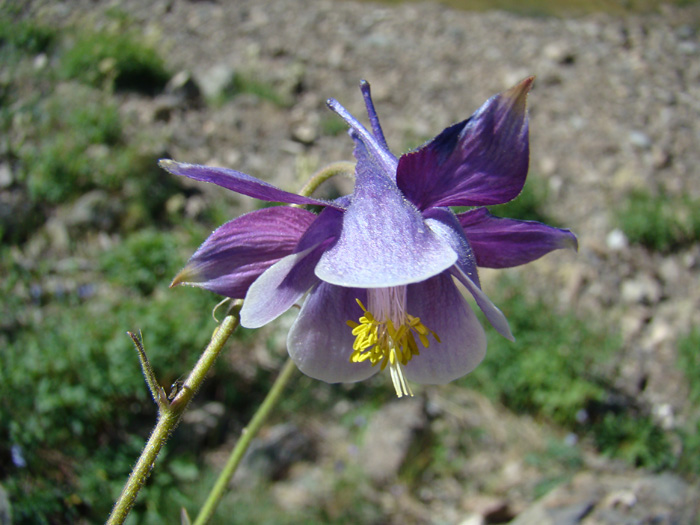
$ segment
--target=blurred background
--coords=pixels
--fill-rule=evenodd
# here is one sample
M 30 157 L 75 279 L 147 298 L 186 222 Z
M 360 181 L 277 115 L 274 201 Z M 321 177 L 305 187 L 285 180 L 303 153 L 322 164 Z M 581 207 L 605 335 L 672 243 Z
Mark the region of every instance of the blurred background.
M 487 326 L 489 349 L 484 363 L 471 375 L 444 387 L 414 385 L 415 398 L 397 401 L 386 375 L 356 385 L 327 385 L 298 375 L 249 454 L 217 516 L 217 523 L 415 523 L 476 525 L 490 523 L 698 523 L 700 459 L 700 244 L 700 11 L 697 1 L 525 1 L 374 4 L 335 0 L 284 1 L 7 1 L 0 9 L 0 523 L 97 523 L 104 521 L 157 417 L 126 330 L 142 331 L 148 355 L 165 390 L 190 370 L 216 325 L 210 312 L 221 298 L 196 288 L 167 288 L 173 276 L 214 227 L 262 203 L 209 186 L 175 178 L 157 168 L 158 157 L 231 167 L 295 192 L 313 171 L 332 161 L 351 159 L 352 147 L 343 122 L 324 106 L 332 96 L 364 121 L 359 79 L 369 79 L 389 145 L 399 155 L 475 111 L 487 98 L 531 74 L 538 77 L 530 97 L 531 169 L 523 195 L 493 213 L 571 228 L 580 237 L 580 253 L 556 252 L 523 268 L 481 273 L 483 288 L 508 317 L 517 342 L 505 341 Z M 182 505 L 194 515 L 238 436 L 269 388 L 286 356 L 285 340 L 294 312 L 258 331 L 238 330 L 170 441 L 129 519 L 132 524 L 175 523 Z M 324 187 L 328 197 L 352 190 L 340 180 Z

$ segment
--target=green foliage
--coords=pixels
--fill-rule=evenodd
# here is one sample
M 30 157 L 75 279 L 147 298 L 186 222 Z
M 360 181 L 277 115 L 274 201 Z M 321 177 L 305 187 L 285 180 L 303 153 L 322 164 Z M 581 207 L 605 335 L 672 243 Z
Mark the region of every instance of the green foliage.
M 107 278 L 122 286 L 131 288 L 145 296 L 150 295 L 157 287 L 161 286 L 174 276 L 180 266 L 179 259 L 173 256 L 177 252 L 179 244 L 172 234 L 158 231 L 154 229 L 145 229 L 128 236 L 119 247 L 103 254 L 101 258 L 101 266 Z
M 593 424 L 592 433 L 596 446 L 605 454 L 622 459 L 633 465 L 655 470 L 671 467 L 675 462 L 668 438 L 662 429 L 652 421 L 649 416 L 636 416 L 632 414 L 610 412 L 605 414 L 602 421 Z
M 22 163 L 21 178 L 25 181 L 31 201 L 38 202 L 59 203 L 73 198 L 90 189 L 101 187 L 112 190 L 120 186 L 129 173 L 125 168 L 135 156 L 135 152 L 124 145 L 122 139 L 122 129 L 117 107 L 99 94 L 81 86 L 75 86 L 38 103 L 25 105 L 23 112 L 27 119 L 27 137 L 23 143 L 18 145 L 18 152 Z
M 544 474 L 542 478 L 537 484 L 534 489 L 534 497 L 537 498 L 543 496 L 554 488 L 569 480 L 576 471 L 580 470 L 584 463 L 581 453 L 581 449 L 575 445 L 567 444 L 566 442 L 555 440 L 550 440 L 547 445 L 546 449 L 536 453 L 530 453 L 525 458 L 526 463 L 535 467 Z
M 577 413 L 592 400 L 602 399 L 606 390 L 591 379 L 616 347 L 617 341 L 599 327 L 568 312 L 558 314 L 555 307 L 540 299 L 530 299 L 524 283 L 504 276 L 499 282 L 501 296 L 495 301 L 507 316 L 516 341 L 512 342 L 500 337 L 489 338 L 489 349 L 483 363 L 463 381 L 467 385 L 502 401 L 514 410 L 540 414 L 560 424 L 570 426 L 574 425 Z
M 684 371 L 689 385 L 689 399 L 694 406 L 700 403 L 700 328 L 695 327 L 691 332 L 680 339 L 678 346 L 678 364 L 680 369 Z
M 24 141 L 15 145 L 20 159 L 18 177 L 25 185 L 29 200 L 36 207 L 59 204 L 72 201 L 91 190 L 100 189 L 113 196 L 109 208 L 120 215 L 119 220 L 123 229 L 129 230 L 150 224 L 157 219 L 163 219 L 165 212 L 164 205 L 168 198 L 180 191 L 179 182 L 173 177 L 168 177 L 158 168 L 156 154 L 142 152 L 139 145 L 125 138 L 118 109 L 105 95 L 81 85 L 69 85 L 47 99 L 37 103 L 27 102 L 22 111 L 27 121 Z
M 153 95 L 162 90 L 169 77 L 163 61 L 157 52 L 140 41 L 133 33 L 118 30 L 81 34 L 70 49 L 63 54 L 60 65 L 60 71 L 64 78 L 75 79 L 97 87 L 106 86 L 121 90 L 135 91 Z
M 531 220 L 543 222 L 550 224 L 555 224 L 556 222 L 544 212 L 548 196 L 548 188 L 545 180 L 536 176 L 530 175 L 521 193 L 514 199 L 507 203 L 489 207 L 490 211 L 497 216 L 523 220 Z
M 253 95 L 259 99 L 269 102 L 278 107 L 289 107 L 292 102 L 289 96 L 284 93 L 269 82 L 260 80 L 251 74 L 235 73 L 223 92 L 223 98 L 230 99 L 242 94 L 248 94 Z
M 678 344 L 678 364 L 680 369 L 684 371 L 688 385 L 690 406 L 697 407 L 700 400 L 700 328 L 694 328 L 691 332 L 681 338 Z M 679 463 L 680 470 L 700 478 L 700 411 L 696 408 L 689 416 L 689 423 L 680 432 L 683 448 Z
M 667 252 L 676 250 L 692 244 L 700 239 L 700 200 L 691 198 L 687 195 L 672 197 L 661 191 L 657 196 L 647 191 L 638 190 L 629 194 L 616 213 L 616 221 L 631 243 L 640 244 L 656 251 Z
M 57 31 L 53 28 L 39 24 L 31 20 L 14 20 L 7 16 L 7 14 L 0 11 L 0 49 L 6 46 L 25 53 L 36 54 L 49 51 L 54 45 L 57 39 Z
M 700 478 L 700 414 L 695 414 L 692 421 L 679 431 L 679 435 L 682 443 L 682 448 L 681 455 L 678 462 L 678 469 L 682 472 L 691 476 L 696 479 Z
M 489 349 L 483 364 L 460 382 L 501 401 L 513 410 L 544 417 L 565 427 L 590 436 L 602 452 L 625 460 L 635 465 L 656 469 L 672 465 L 671 447 L 666 435 L 648 416 L 641 414 L 638 407 L 631 405 L 602 410 L 590 424 L 582 425 L 579 421 L 580 414 L 589 412 L 592 406 L 604 406 L 613 392 L 611 382 L 604 372 L 605 365 L 619 344 L 618 339 L 590 319 L 581 319 L 571 313 L 557 313 L 555 306 L 541 299 L 529 298 L 526 283 L 503 275 L 499 282 L 499 291 L 491 296 L 507 316 L 516 341 L 511 342 L 499 337 L 489 338 Z
M 5 424 L 0 440 L 0 449 L 9 450 L 11 445 L 21 446 L 28 464 L 26 472 L 41 473 L 35 480 L 29 478 L 15 486 L 17 492 L 11 494 L 19 524 L 22 516 L 35 518 L 39 503 L 45 507 L 46 521 L 56 520 L 55 507 L 57 498 L 65 500 L 74 492 L 93 509 L 80 511 L 101 520 L 112 501 L 112 496 L 104 497 L 108 479 L 119 479 L 122 484 L 143 441 L 125 447 L 123 432 L 128 431 L 145 437 L 155 414 L 155 408 L 146 391 L 134 351 L 125 333 L 126 329 L 143 330 L 146 349 L 159 377 L 166 386 L 191 367 L 197 355 L 196 350 L 203 347 L 212 329 L 210 318 L 201 314 L 211 308 L 211 295 L 191 291 L 187 294 L 153 294 L 150 299 L 114 297 L 80 303 L 75 297 L 45 306 L 43 317 L 35 317 L 5 346 L 0 381 L 6 393 L 0 402 L 0 418 Z M 69 480 L 78 477 L 85 486 L 81 488 Z M 199 321 L 183 323 L 183 318 Z M 21 480 L 21 470 L 15 480 Z

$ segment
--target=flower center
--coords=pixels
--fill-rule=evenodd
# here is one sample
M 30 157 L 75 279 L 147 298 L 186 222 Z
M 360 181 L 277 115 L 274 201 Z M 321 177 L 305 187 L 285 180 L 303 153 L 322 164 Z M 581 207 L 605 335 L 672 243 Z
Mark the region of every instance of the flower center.
M 416 335 L 425 348 L 429 347 L 428 334 L 432 335 L 439 344 L 440 340 L 436 333 L 425 326 L 419 318 L 406 313 L 406 286 L 368 289 L 368 310 L 360 300 L 355 299 L 365 314 L 356 322 L 348 319 L 347 325 L 352 328 L 352 334 L 356 337 L 349 362 L 359 363 L 369 360 L 372 366 L 380 365 L 382 371 L 388 366 L 398 398 L 404 395 L 414 396 L 401 369 L 414 357 L 420 354 L 416 339 Z

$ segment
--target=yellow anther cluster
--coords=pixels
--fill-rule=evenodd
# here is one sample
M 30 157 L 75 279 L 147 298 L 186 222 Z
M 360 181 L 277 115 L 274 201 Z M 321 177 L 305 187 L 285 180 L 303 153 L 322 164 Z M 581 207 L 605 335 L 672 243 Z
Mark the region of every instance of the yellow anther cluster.
M 404 318 L 397 329 L 392 319 L 377 320 L 365 307 L 358 298 L 357 302 L 364 312 L 363 316 L 359 318 L 359 323 L 351 320 L 347 320 L 347 325 L 351 327 L 355 340 L 349 362 L 358 363 L 369 360 L 372 366 L 379 364 L 383 371 L 389 363 L 391 369 L 393 382 L 399 397 L 412 394 L 403 376 L 400 365 L 405 366 L 415 356 L 419 355 L 419 350 L 415 337 L 416 335 L 425 348 L 429 348 L 428 334 L 432 334 L 436 341 L 441 342 L 436 333 L 426 327 L 419 318 L 405 313 Z

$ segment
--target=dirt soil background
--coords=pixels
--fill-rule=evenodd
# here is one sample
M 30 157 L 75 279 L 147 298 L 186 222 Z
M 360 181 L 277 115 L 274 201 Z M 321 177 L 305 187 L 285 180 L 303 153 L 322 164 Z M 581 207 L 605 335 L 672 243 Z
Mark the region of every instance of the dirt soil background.
M 530 95 L 531 175 L 547 182 L 547 214 L 579 235 L 579 253 L 556 252 L 521 270 L 536 292 L 554 299 L 561 308 L 596 317 L 621 334 L 622 343 L 615 364 L 619 391 L 638 400 L 665 429 L 682 424 L 689 411 L 687 380 L 677 364 L 677 340 L 700 322 L 700 248 L 697 244 L 666 254 L 630 244 L 615 223 L 615 210 L 628 193 L 640 189 L 700 199 L 700 46 L 692 12 L 667 8 L 659 14 L 619 18 L 602 14 L 570 19 L 521 17 L 501 12 L 469 13 L 430 4 L 406 4 L 394 7 L 323 0 L 288 2 L 262 0 L 210 1 L 34 2 L 35 13 L 58 24 L 79 23 L 97 28 L 110 23 L 104 12 L 115 5 L 129 14 L 136 28 L 157 48 L 176 75 L 166 92 L 155 97 L 123 93 L 120 111 L 133 130 L 151 130 L 163 151 L 176 160 L 232 167 L 294 192 L 308 174 L 326 163 L 351 158 L 351 141 L 331 123 L 336 118 L 324 105 L 330 96 L 364 119 L 359 79 L 368 79 L 389 144 L 397 154 L 433 136 L 447 126 L 468 116 L 489 97 L 534 74 L 537 80 Z M 699 488 L 674 475 L 648 473 L 586 452 L 586 464 L 574 479 L 533 502 L 531 472 L 521 456 L 544 442 L 542 426 L 524 416 L 516 416 L 473 393 L 447 389 L 427 389 L 424 398 L 398 408 L 392 403 L 367 428 L 399 451 L 397 456 L 361 451 L 358 458 L 386 489 L 376 500 L 399 523 L 493 523 L 515 519 L 515 523 L 697 523 Z M 429 423 L 425 411 L 450 414 L 449 423 L 458 430 L 475 422 L 488 425 L 494 438 L 481 450 L 476 449 L 465 473 L 470 483 L 437 479 L 414 493 L 389 480 L 409 450 L 411 432 Z M 310 422 L 320 446 L 318 463 L 294 470 L 274 488 L 280 500 L 291 509 L 323 498 L 324 469 L 344 446 L 332 425 L 325 426 Z M 262 104 L 254 96 L 242 95 L 224 104 L 203 104 L 201 100 L 216 100 L 236 74 L 275 88 L 284 104 Z M 223 198 L 220 189 L 200 187 L 206 199 Z M 250 199 L 233 200 L 241 213 L 254 208 Z M 387 436 L 386 424 L 407 428 L 396 437 Z M 484 288 L 488 291 L 490 273 L 484 272 Z

